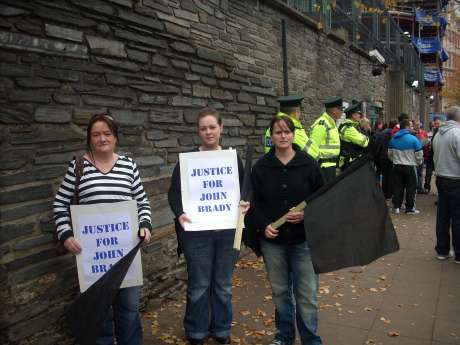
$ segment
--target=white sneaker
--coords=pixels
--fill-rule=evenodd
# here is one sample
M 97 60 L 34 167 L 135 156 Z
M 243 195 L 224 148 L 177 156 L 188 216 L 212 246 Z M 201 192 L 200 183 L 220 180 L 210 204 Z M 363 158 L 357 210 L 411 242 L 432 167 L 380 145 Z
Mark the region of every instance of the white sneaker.
M 452 257 L 449 253 L 448 255 L 443 255 L 439 254 L 435 257 L 439 260 L 446 260 Z
M 406 214 L 409 215 L 415 215 L 420 213 L 420 211 L 414 208 L 415 209 L 413 209 L 406 211 Z
M 399 214 L 400 213 L 400 209 L 398 208 L 393 208 L 392 211 L 393 214 Z
M 284 345 L 286 344 L 282 341 L 278 339 L 274 339 L 268 344 L 271 345 Z

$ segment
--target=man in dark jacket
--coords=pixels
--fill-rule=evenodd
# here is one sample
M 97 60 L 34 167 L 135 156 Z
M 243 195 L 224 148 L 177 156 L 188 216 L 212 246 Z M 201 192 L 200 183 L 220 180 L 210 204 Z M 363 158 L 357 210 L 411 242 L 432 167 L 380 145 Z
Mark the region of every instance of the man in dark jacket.
M 388 145 L 392 138 L 392 132 L 397 123 L 394 119 L 389 122 L 389 127 L 376 135 L 374 146 L 375 148 L 375 159 L 379 161 L 381 167 L 382 177 L 382 189 L 386 200 L 389 202 L 392 197 L 391 175 L 393 167 L 393 163 L 388 157 Z

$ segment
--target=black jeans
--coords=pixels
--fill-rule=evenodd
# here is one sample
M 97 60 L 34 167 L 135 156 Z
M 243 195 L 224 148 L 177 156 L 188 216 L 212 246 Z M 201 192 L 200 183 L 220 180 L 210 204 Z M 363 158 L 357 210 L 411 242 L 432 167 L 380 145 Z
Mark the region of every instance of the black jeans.
M 425 176 L 424 189 L 429 192 L 431 189 L 431 182 L 433 170 L 433 162 L 429 159 L 428 158 L 425 162 L 426 169 L 425 170 Z
M 416 188 L 419 193 L 424 191 L 423 182 L 423 164 L 418 166 L 417 165 L 416 171 L 417 169 L 417 188 Z
M 381 160 L 382 183 L 382 188 L 385 198 L 386 199 L 390 199 L 392 196 L 391 173 L 392 175 L 393 164 L 391 161 L 387 160 Z
M 435 248 L 438 254 L 443 255 L 448 255 L 450 250 L 450 228 L 452 228 L 452 242 L 456 260 L 460 260 L 460 179 L 451 179 L 438 176 L 436 179 L 436 184 L 438 191 L 438 197 L 437 212 L 436 227 L 437 243 Z
M 416 192 L 417 180 L 416 166 L 402 165 L 394 165 L 391 177 L 392 182 L 393 186 L 393 204 L 394 208 L 401 208 L 402 203 L 405 191 L 406 197 L 405 204 L 406 208 L 406 212 L 412 210 L 415 206 L 415 196 Z

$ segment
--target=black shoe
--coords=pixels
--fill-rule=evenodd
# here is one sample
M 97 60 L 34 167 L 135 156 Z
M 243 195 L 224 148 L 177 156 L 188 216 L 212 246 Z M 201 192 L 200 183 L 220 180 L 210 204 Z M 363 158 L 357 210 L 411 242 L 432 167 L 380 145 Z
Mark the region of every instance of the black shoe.
M 204 339 L 197 339 L 191 338 L 187 338 L 188 342 L 189 340 L 190 345 L 203 345 L 204 343 Z
M 230 336 L 226 337 L 214 337 L 214 338 L 219 344 L 226 345 L 231 344 L 231 340 Z

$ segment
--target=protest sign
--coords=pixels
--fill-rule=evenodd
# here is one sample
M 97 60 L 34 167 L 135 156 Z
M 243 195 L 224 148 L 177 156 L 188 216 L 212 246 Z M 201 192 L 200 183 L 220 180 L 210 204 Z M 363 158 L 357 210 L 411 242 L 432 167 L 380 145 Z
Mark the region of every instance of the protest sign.
M 80 289 L 82 293 L 95 282 L 134 247 L 139 241 L 137 236 L 138 228 L 138 218 L 136 201 L 133 200 L 107 204 L 79 205 L 71 205 L 72 224 L 76 240 L 80 243 L 82 250 L 76 257 Z M 120 288 L 142 285 L 142 271 L 140 251 L 134 259 Z
M 179 155 L 180 164 L 181 180 L 182 206 L 184 211 L 191 220 L 191 223 L 185 223 L 185 230 L 189 231 L 212 230 L 235 228 L 237 223 L 239 202 L 240 198 L 239 179 L 237 156 L 235 150 L 217 150 L 215 151 L 207 151 L 184 153 Z

